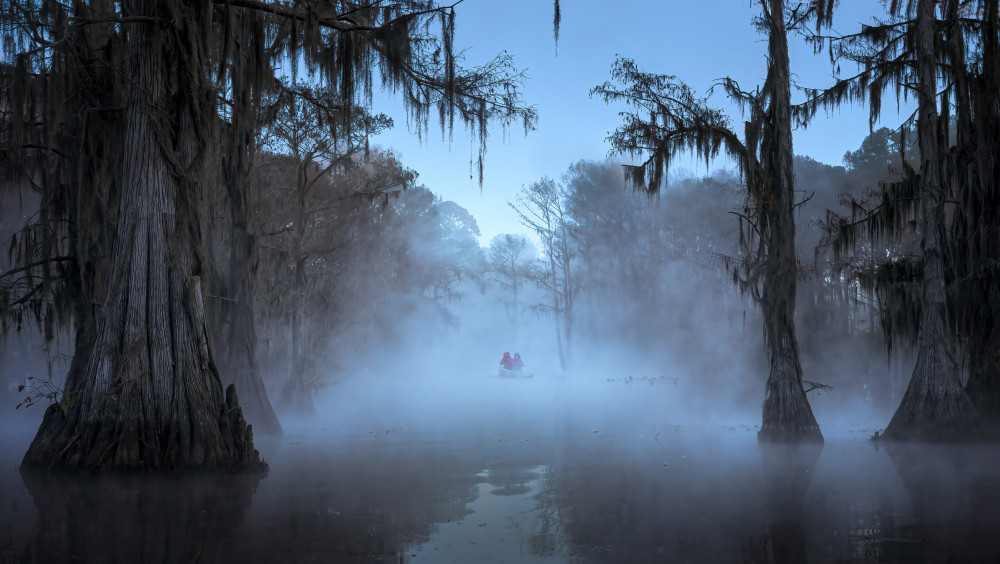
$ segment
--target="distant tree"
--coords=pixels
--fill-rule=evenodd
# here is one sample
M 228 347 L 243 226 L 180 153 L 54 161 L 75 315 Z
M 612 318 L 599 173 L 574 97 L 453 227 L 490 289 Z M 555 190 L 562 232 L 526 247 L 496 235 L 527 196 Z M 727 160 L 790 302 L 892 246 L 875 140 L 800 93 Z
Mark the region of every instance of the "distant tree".
M 539 271 L 536 280 L 550 293 L 552 304 L 544 304 L 535 309 L 549 312 L 554 316 L 557 342 L 561 367 L 565 369 L 571 346 L 573 330 L 575 297 L 579 288 L 573 273 L 572 261 L 573 255 L 565 205 L 565 190 L 551 179 L 545 178 L 528 185 L 519 192 L 516 204 L 508 203 L 518 215 L 523 225 L 535 231 L 540 240 L 547 268 Z
M 571 236 L 581 263 L 577 273 L 583 288 L 589 292 L 591 288 L 605 295 L 618 291 L 619 297 L 643 302 L 653 289 L 646 266 L 652 266 L 649 255 L 658 253 L 655 242 L 661 228 L 671 228 L 654 224 L 654 213 L 650 205 L 634 194 L 623 193 L 624 187 L 620 166 L 610 162 L 581 161 L 571 165 L 563 177 L 566 213 L 571 227 Z
M 496 236 L 491 240 L 488 255 L 488 266 L 494 280 L 510 293 L 510 301 L 506 304 L 508 319 L 516 325 L 518 321 L 519 299 L 519 291 L 529 270 L 525 260 L 527 258 L 528 242 L 523 235 L 502 234 Z
M 345 171 L 359 160 L 367 150 L 369 139 L 392 126 L 392 121 L 384 115 L 370 116 L 358 108 L 353 116 L 343 117 L 335 93 L 327 89 L 314 89 L 305 84 L 298 84 L 292 94 L 283 95 L 274 119 L 266 130 L 265 147 L 273 153 L 288 153 L 296 165 L 294 186 L 283 186 L 279 189 L 291 190 L 295 197 L 295 214 L 281 230 L 290 236 L 291 242 L 285 253 L 293 260 L 289 329 L 292 353 L 287 382 L 281 398 L 285 408 L 299 415 L 313 415 L 314 410 L 309 382 L 313 380 L 305 368 L 309 356 L 302 346 L 302 316 L 306 307 L 306 263 L 333 246 L 326 239 L 315 239 L 314 226 L 323 221 L 330 194 L 323 194 L 317 202 L 311 194 L 327 175 Z M 385 198 L 389 193 L 405 189 L 414 179 L 413 173 L 399 168 L 400 176 L 390 179 L 366 178 L 366 185 L 356 187 L 353 195 L 364 195 L 371 198 Z
M 453 295 L 449 287 L 453 281 L 459 281 L 465 278 L 481 283 L 481 278 L 486 268 L 484 253 L 478 242 L 481 232 L 477 222 L 469 211 L 453 201 L 440 201 L 436 206 L 439 219 L 440 235 L 443 245 L 441 257 L 453 275 L 448 280 L 443 288 L 449 296 Z
M 434 208 L 436 221 L 433 225 L 428 243 L 429 259 L 438 266 L 438 274 L 431 286 L 433 300 L 440 302 L 442 314 L 451 320 L 446 305 L 454 300 L 461 299 L 464 294 L 455 288 L 460 282 L 467 280 L 477 284 L 483 284 L 482 278 L 486 267 L 486 257 L 478 242 L 478 238 L 481 234 L 478 224 L 470 212 L 455 202 L 435 199 Z
M 478 227 L 468 212 L 453 202 L 443 202 L 426 187 L 418 186 L 408 190 L 383 208 L 376 205 L 370 222 L 356 229 L 353 247 L 345 258 L 349 275 L 344 277 L 351 290 L 341 301 L 341 307 L 354 312 L 349 316 L 357 322 L 348 339 L 356 343 L 359 350 L 370 350 L 379 354 L 415 337 L 414 331 L 426 332 L 434 326 L 445 328 L 458 324 L 453 305 L 462 301 L 464 291 L 475 286 L 485 259 L 474 235 Z
M 643 165 L 626 167 L 626 177 L 638 188 L 655 194 L 664 183 L 670 162 L 679 154 L 692 150 L 707 161 L 723 151 L 737 162 L 747 190 L 747 203 L 741 215 L 740 241 L 743 258 L 732 266 L 741 288 L 761 306 L 770 372 L 766 385 L 760 441 L 822 441 L 822 436 L 804 391 L 794 319 L 798 270 L 795 250 L 793 154 L 792 150 L 790 80 L 787 33 L 813 20 L 821 27 L 832 19 L 833 2 L 816 0 L 787 8 L 783 0 L 767 0 L 760 2 L 762 13 L 756 23 L 768 36 L 768 72 L 764 85 L 755 92 L 744 91 L 728 77 L 721 82 L 722 88 L 750 114 L 742 138 L 731 129 L 728 119 L 675 77 L 641 72 L 630 59 L 618 58 L 611 75 L 621 86 L 608 82 L 591 90 L 608 102 L 624 102 L 636 111 L 623 114 L 625 123 L 609 137 L 614 151 L 647 157 Z
M 877 171 L 882 174 L 887 173 L 890 167 L 899 162 L 900 150 L 898 139 L 893 137 L 893 131 L 888 128 L 883 127 L 866 136 L 859 148 L 853 151 L 846 152 L 843 158 L 844 165 L 850 170 L 860 170 Z

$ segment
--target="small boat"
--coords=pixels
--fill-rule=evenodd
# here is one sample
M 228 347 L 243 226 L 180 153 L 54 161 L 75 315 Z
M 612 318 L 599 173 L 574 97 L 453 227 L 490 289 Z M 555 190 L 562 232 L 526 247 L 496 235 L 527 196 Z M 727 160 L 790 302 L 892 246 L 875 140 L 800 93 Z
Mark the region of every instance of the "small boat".
M 533 378 L 533 374 L 525 372 L 523 369 L 508 369 L 501 366 L 498 368 L 498 372 L 497 376 L 500 378 Z

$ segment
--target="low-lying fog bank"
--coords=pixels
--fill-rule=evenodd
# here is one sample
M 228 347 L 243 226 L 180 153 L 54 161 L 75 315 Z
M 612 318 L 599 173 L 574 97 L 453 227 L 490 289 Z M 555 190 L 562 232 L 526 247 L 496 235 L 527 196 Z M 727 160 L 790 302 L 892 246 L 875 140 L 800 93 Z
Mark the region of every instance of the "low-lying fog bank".
M 592 562 L 900 562 L 995 561 L 1000 555 L 992 533 L 1000 523 L 999 450 L 995 447 L 896 446 L 879 448 L 867 441 L 868 429 L 828 431 L 825 446 L 769 447 L 756 444 L 756 409 L 705 412 L 709 406 L 684 395 L 685 382 L 645 373 L 532 374 L 532 378 L 498 378 L 491 361 L 460 375 L 418 366 L 406 374 L 372 374 L 331 385 L 319 402 L 319 419 L 287 423 L 285 438 L 257 440 L 271 468 L 267 476 L 108 477 L 19 475 L 16 466 L 30 436 L 5 436 L 1 482 L 11 501 L 2 507 L 2 555 L 12 562 L 50 562 L 75 558 L 91 562 Z

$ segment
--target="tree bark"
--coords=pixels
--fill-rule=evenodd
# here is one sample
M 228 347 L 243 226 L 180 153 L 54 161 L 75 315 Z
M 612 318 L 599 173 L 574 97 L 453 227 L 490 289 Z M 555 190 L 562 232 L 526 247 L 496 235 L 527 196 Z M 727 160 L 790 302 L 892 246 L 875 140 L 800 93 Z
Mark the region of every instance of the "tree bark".
M 92 351 L 79 378 L 69 378 L 63 401 L 48 408 L 37 434 L 24 458 L 23 465 L 55 468 L 105 470 L 213 468 L 236 470 L 263 465 L 253 445 L 252 429 L 244 422 L 233 385 L 224 392 L 210 351 L 203 304 L 201 276 L 204 258 L 196 183 L 183 178 L 176 169 L 192 163 L 178 161 L 178 152 L 191 156 L 195 133 L 189 108 L 182 107 L 167 121 L 161 113 L 182 98 L 176 94 L 181 85 L 176 61 L 167 60 L 177 47 L 165 44 L 164 33 L 149 22 L 123 24 L 126 31 L 125 72 L 129 84 L 124 117 L 124 148 L 119 216 L 109 286 Z M 122 10 L 130 15 L 159 16 L 157 1 L 135 0 L 123 3 Z
M 921 306 L 917 361 L 907 389 L 882 438 L 889 440 L 950 440 L 969 435 L 976 415 L 976 409 L 961 384 L 952 348 L 952 339 L 947 321 L 945 267 L 942 254 L 942 241 L 945 225 L 944 213 L 945 191 L 941 173 L 942 150 L 936 101 L 937 73 L 935 0 L 918 0 L 916 18 L 918 91 L 918 134 L 921 156 L 921 248 L 923 256 L 923 275 L 921 279 Z
M 770 29 L 769 50 L 771 65 L 767 83 L 770 89 L 770 128 L 765 128 L 763 154 L 766 190 L 757 205 L 764 207 L 760 216 L 766 221 L 767 255 L 765 260 L 761 300 L 766 344 L 770 367 L 762 410 L 762 426 L 757 438 L 762 441 L 823 441 L 822 436 L 802 386 L 802 375 L 794 319 L 798 273 L 795 249 L 793 153 L 792 147 L 789 62 L 783 0 L 771 0 L 767 14 Z
M 228 296 L 232 301 L 227 304 L 231 314 L 225 334 L 227 342 L 220 369 L 224 384 L 235 384 L 243 396 L 242 405 L 246 419 L 260 433 L 281 435 L 282 429 L 264 387 L 257 355 L 258 340 L 254 304 L 258 256 L 255 238 L 245 221 L 249 214 L 245 198 L 237 195 L 238 189 L 230 192 L 231 209 L 233 220 L 230 237 L 230 260 L 228 276 Z
M 228 323 L 223 332 L 225 342 L 220 366 L 224 384 L 234 383 L 242 394 L 245 417 L 259 432 L 280 435 L 282 430 L 263 384 L 257 354 L 258 341 L 254 303 L 256 295 L 256 280 L 259 262 L 257 245 L 251 223 L 252 215 L 249 177 L 256 148 L 254 142 L 256 128 L 253 124 L 255 108 L 251 107 L 249 89 L 241 67 L 234 68 L 234 93 L 235 105 L 230 132 L 232 145 L 227 148 L 234 162 L 230 164 L 226 180 L 231 220 L 229 239 L 229 260 L 226 289 L 227 299 L 220 304 L 229 313 L 223 317 Z
M 969 376 L 966 385 L 966 391 L 979 412 L 984 428 L 993 434 L 1000 435 L 1000 343 L 997 338 L 999 333 L 995 327 L 982 336 L 977 335 L 970 337 L 969 352 Z
M 280 435 L 282 430 L 264 386 L 257 356 L 258 339 L 255 313 L 256 284 L 259 265 L 258 251 L 253 222 L 255 198 L 251 196 L 251 174 L 257 150 L 258 115 L 261 98 L 253 88 L 249 75 L 253 73 L 253 62 L 247 61 L 251 54 L 238 50 L 232 58 L 232 85 L 233 107 L 230 124 L 224 131 L 224 157 L 222 161 L 223 178 L 228 197 L 230 222 L 228 241 L 229 258 L 225 276 L 216 276 L 212 285 L 218 285 L 222 297 L 210 311 L 214 334 L 222 338 L 215 341 L 220 371 L 224 385 L 235 384 L 241 392 L 245 417 L 258 433 Z M 248 27 L 249 14 L 242 13 L 233 24 Z M 248 45 L 239 47 L 249 50 Z
M 1000 43 L 997 39 L 1000 20 L 1000 1 L 988 0 L 983 5 L 981 34 L 982 50 L 981 75 L 973 74 L 967 82 L 967 97 L 958 105 L 959 111 L 965 110 L 958 131 L 965 129 L 969 133 L 958 141 L 970 150 L 972 165 L 959 168 L 960 178 L 968 177 L 975 209 L 966 219 L 969 241 L 964 243 L 973 250 L 971 270 L 977 277 L 977 294 L 965 294 L 963 302 L 976 310 L 974 318 L 977 322 L 968 337 L 969 373 L 966 390 L 979 412 L 984 432 L 1000 438 L 1000 325 L 1000 289 L 997 285 L 996 257 L 1000 249 L 1000 160 L 996 157 L 1000 138 L 1000 110 L 996 103 L 996 93 L 1000 86 Z M 952 52 L 964 54 L 963 34 L 953 31 L 949 44 Z M 952 4 L 949 9 L 956 13 L 959 6 Z M 954 67 L 965 69 L 964 63 Z
M 316 413 L 309 376 L 307 357 L 308 351 L 304 350 L 302 331 L 303 320 L 301 311 L 304 306 L 303 294 L 306 290 L 305 276 L 306 258 L 301 249 L 301 240 L 296 244 L 295 281 L 292 293 L 293 297 L 290 315 L 291 351 L 292 351 L 289 375 L 282 393 L 282 407 L 289 412 L 306 417 L 313 417 Z M 304 231 L 305 218 L 304 213 L 299 216 L 299 222 L 296 227 L 300 232 Z M 301 209 L 304 210 L 304 202 Z

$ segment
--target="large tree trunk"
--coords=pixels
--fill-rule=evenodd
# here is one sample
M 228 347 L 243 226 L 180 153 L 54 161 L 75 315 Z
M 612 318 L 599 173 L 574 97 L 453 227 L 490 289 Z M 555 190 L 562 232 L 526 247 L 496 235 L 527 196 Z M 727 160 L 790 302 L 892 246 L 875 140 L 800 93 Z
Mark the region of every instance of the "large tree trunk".
M 976 409 L 961 384 L 952 349 L 952 339 L 947 322 L 945 268 L 942 255 L 942 238 L 944 231 L 944 205 L 946 193 L 942 182 L 941 167 L 942 150 L 936 101 L 936 29 L 935 0 L 919 0 L 917 10 L 918 135 L 921 155 L 921 248 L 923 255 L 923 275 L 921 279 L 921 308 L 916 365 L 903 398 L 883 435 L 884 440 L 949 440 L 967 435 L 976 416 Z
M 232 385 L 224 394 L 210 352 L 203 305 L 201 277 L 203 254 L 196 183 L 181 180 L 174 165 L 186 166 L 191 163 L 177 163 L 176 147 L 190 159 L 195 125 L 184 105 L 173 119 L 182 124 L 170 140 L 175 147 L 162 147 L 163 139 L 170 137 L 171 125 L 158 114 L 178 99 L 170 89 L 182 86 L 179 74 L 166 60 L 176 49 L 150 21 L 123 24 L 127 30 L 125 72 L 130 85 L 124 113 L 124 149 L 120 206 L 110 281 L 93 348 L 79 378 L 69 378 L 62 402 L 49 407 L 22 463 L 27 466 L 95 469 L 155 469 L 220 468 L 236 470 L 262 464 L 253 445 L 252 431 L 245 423 Z M 131 15 L 160 17 L 156 1 L 137 0 L 123 3 L 123 12 Z
M 770 4 L 769 23 L 770 27 L 769 46 L 771 65 L 768 80 L 771 90 L 771 127 L 765 127 L 763 156 L 769 194 L 765 194 L 757 205 L 764 207 L 762 216 L 767 222 L 767 254 L 761 298 L 765 337 L 770 367 L 762 410 L 762 426 L 757 438 L 766 441 L 823 441 L 822 435 L 802 387 L 802 373 L 794 322 L 797 281 L 797 266 L 795 248 L 793 154 L 792 150 L 789 65 L 783 0 L 773 0 Z
M 257 354 L 258 341 L 254 303 L 256 295 L 256 278 L 259 264 L 257 246 L 251 222 L 253 217 L 251 203 L 249 179 L 255 152 L 256 121 L 245 70 L 241 64 L 236 64 L 233 72 L 234 108 L 227 150 L 232 161 L 226 165 L 226 182 L 231 220 L 229 239 L 229 260 L 226 288 L 227 300 L 222 301 L 222 308 L 229 311 L 223 318 L 228 324 L 222 333 L 225 340 L 220 369 L 225 384 L 234 384 L 241 392 L 245 416 L 258 432 L 269 434 L 281 434 L 282 430 L 263 384 Z
M 995 434 L 1000 434 L 1000 343 L 998 337 L 999 332 L 995 327 L 984 335 L 971 336 L 969 346 L 969 363 L 968 367 L 969 375 L 966 385 L 966 391 L 980 413 L 982 422 L 986 428 Z
M 257 353 L 258 339 L 254 303 L 258 257 L 255 239 L 247 226 L 245 218 L 250 214 L 234 202 L 232 206 L 233 222 L 230 240 L 230 260 L 228 278 L 229 297 L 232 301 L 227 304 L 230 314 L 224 335 L 227 341 L 224 356 L 219 365 L 224 384 L 234 384 L 241 391 L 242 405 L 246 419 L 260 433 L 280 435 L 282 430 L 263 383 Z M 234 200 L 232 192 L 229 200 Z
M 996 102 L 996 94 L 1000 87 L 1000 45 L 997 26 L 1000 21 L 1000 1 L 988 0 L 984 7 L 981 39 L 983 43 L 982 74 L 973 79 L 969 106 L 977 119 L 970 117 L 964 119 L 970 133 L 975 165 L 965 169 L 972 172 L 978 215 L 972 216 L 975 221 L 974 240 L 969 243 L 978 252 L 973 256 L 982 294 L 967 294 L 965 299 L 973 304 L 985 330 L 975 332 L 969 336 L 969 378 L 966 384 L 966 390 L 979 411 L 984 428 L 995 437 L 1000 435 L 1000 320 L 1000 289 L 998 282 L 997 256 L 1000 252 L 1000 161 L 997 156 L 1000 145 L 1000 109 Z M 953 51 L 963 46 L 961 33 L 955 33 Z
M 305 306 L 307 253 L 304 245 L 309 218 L 308 211 L 308 192 L 310 185 L 309 168 L 313 166 L 312 155 L 303 158 L 297 146 L 293 146 L 292 150 L 299 167 L 297 171 L 297 213 L 294 225 L 295 237 L 292 255 L 295 261 L 295 269 L 290 310 L 291 355 L 288 378 L 282 391 L 281 408 L 302 417 L 313 417 L 316 413 L 310 376 L 307 366 L 311 366 L 303 345 L 303 319 L 302 310 Z
M 221 184 L 225 186 L 230 221 L 220 257 L 216 258 L 209 286 L 216 294 L 208 311 L 214 349 L 223 385 L 235 384 L 241 395 L 241 402 L 246 420 L 253 425 L 257 433 L 280 435 L 282 431 L 263 382 L 257 352 L 256 311 L 254 307 L 259 260 L 253 221 L 256 199 L 252 195 L 250 178 L 257 150 L 258 114 L 261 103 L 259 93 L 251 84 L 254 62 L 248 61 L 253 55 L 249 46 L 237 40 L 231 68 L 233 105 L 230 124 L 223 129 L 220 164 Z M 240 9 L 234 9 L 232 25 L 240 27 L 238 36 L 252 36 L 252 17 Z M 205 223 L 208 238 L 217 237 L 212 220 Z
M 308 351 L 304 350 L 302 328 L 304 321 L 302 317 L 302 309 L 304 305 L 306 256 L 300 251 L 296 260 L 295 279 L 290 317 L 291 351 L 290 371 L 282 395 L 282 407 L 290 413 L 294 413 L 301 417 L 313 417 L 316 413 L 315 405 L 313 401 L 313 391 L 310 379 L 310 372 L 308 368 L 311 364 L 307 357 Z M 304 231 L 305 218 L 303 213 L 299 219 L 300 223 L 295 227 Z M 301 250 L 301 241 L 295 246 Z

